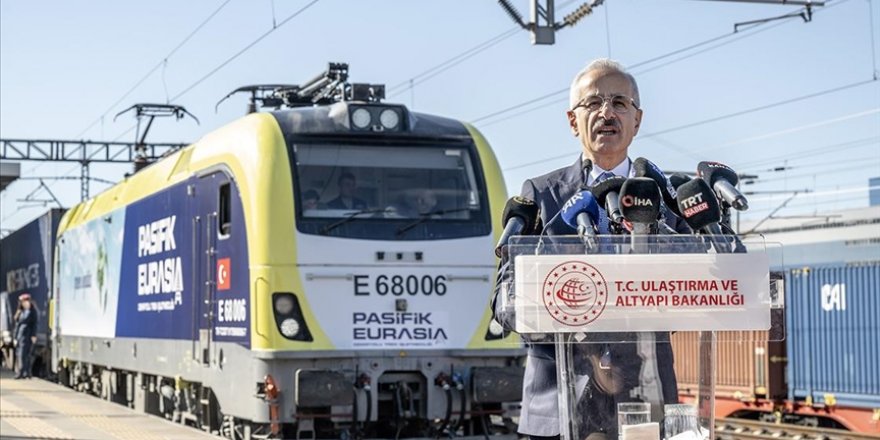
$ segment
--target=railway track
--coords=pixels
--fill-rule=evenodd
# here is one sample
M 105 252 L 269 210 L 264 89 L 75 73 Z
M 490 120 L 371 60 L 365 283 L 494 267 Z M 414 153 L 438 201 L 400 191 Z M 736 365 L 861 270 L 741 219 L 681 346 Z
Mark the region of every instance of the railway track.
M 716 419 L 716 440 L 756 439 L 789 440 L 875 440 L 880 439 L 880 435 L 854 433 L 849 431 L 825 428 L 817 428 L 786 424 L 779 424 L 749 420 L 728 418 Z

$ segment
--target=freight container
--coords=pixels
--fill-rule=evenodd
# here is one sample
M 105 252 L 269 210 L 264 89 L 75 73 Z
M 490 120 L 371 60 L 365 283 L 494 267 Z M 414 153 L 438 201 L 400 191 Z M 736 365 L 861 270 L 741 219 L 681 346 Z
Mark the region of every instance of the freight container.
M 787 392 L 785 377 L 786 358 L 785 349 L 785 317 L 782 309 L 772 309 L 771 314 L 774 327 L 771 331 L 738 331 L 718 332 L 716 347 L 716 399 L 728 401 L 715 407 L 720 412 L 725 408 L 735 412 L 738 407 L 731 402 L 751 403 L 761 399 L 772 401 L 785 400 Z M 672 335 L 676 375 L 681 396 L 696 396 L 698 390 L 699 354 L 699 332 L 679 332 Z M 772 271 L 770 275 L 771 283 L 771 296 L 784 290 L 784 276 L 782 272 Z M 724 417 L 730 414 L 719 414 Z
M 64 209 L 52 209 L 0 240 L 0 292 L 6 293 L 7 305 L 2 309 L 6 311 L 7 316 L 0 318 L 11 324 L 11 317 L 18 305 L 18 296 L 24 293 L 30 294 L 33 303 L 39 311 L 37 333 L 38 339 L 34 349 L 35 360 L 33 365 L 35 374 L 42 375 L 48 371 L 46 363 L 51 357 L 47 349 L 49 332 L 49 294 L 52 283 L 53 259 L 58 224 L 64 212 Z M 8 358 L 12 353 L 10 344 L 4 341 L 4 357 Z
M 804 268 L 788 271 L 786 275 L 786 298 L 788 330 L 787 348 L 789 361 L 788 391 L 790 400 L 814 406 L 863 408 L 880 412 L 880 262 Z
M 747 402 L 761 398 L 774 400 L 785 398 L 784 373 L 784 341 L 768 341 L 768 331 L 732 331 L 718 333 L 716 348 L 716 398 Z M 681 395 L 697 395 L 699 380 L 699 347 L 698 332 L 679 332 L 672 335 L 672 343 L 674 352 L 676 377 Z

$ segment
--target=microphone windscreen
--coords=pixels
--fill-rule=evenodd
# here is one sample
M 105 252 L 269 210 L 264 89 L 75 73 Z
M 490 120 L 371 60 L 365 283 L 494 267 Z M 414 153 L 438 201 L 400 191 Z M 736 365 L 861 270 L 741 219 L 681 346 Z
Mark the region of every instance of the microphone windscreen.
M 633 163 L 634 173 L 635 177 L 646 177 L 655 181 L 661 192 L 665 204 L 674 212 L 678 215 L 676 196 L 676 189 L 662 171 L 652 162 L 642 157 L 638 157 Z
M 719 223 L 721 219 L 720 205 L 717 198 L 707 182 L 701 179 L 694 179 L 681 185 L 678 190 L 677 198 L 679 209 L 683 218 L 695 232 L 709 225 Z
M 577 193 L 570 198 L 561 208 L 560 215 L 564 222 L 569 226 L 576 229 L 578 225 L 577 222 L 577 216 L 581 213 L 586 212 L 590 217 L 593 224 L 597 224 L 599 217 L 599 206 L 591 192 L 585 190 Z
M 691 180 L 691 177 L 683 173 L 675 173 L 669 176 L 669 180 L 672 185 L 677 191 L 682 184 L 686 183 Z
M 519 196 L 514 196 L 509 199 L 505 206 L 502 217 L 502 227 L 505 227 L 510 219 L 514 217 L 520 218 L 524 224 L 523 233 L 526 234 L 532 233 L 537 222 L 539 209 L 536 203 L 529 199 Z
M 738 177 L 735 171 L 731 168 L 719 162 L 703 161 L 698 164 L 697 171 L 698 176 L 706 181 L 712 188 L 719 179 L 727 180 L 733 186 L 737 185 L 738 181 Z
M 620 200 L 621 212 L 626 219 L 634 223 L 654 223 L 660 216 L 661 191 L 657 184 L 653 179 L 646 177 L 635 177 L 626 180 L 623 185 L 620 192 Z
M 591 191 L 597 202 L 601 205 L 606 205 L 606 199 L 609 193 L 614 192 L 619 192 L 623 184 L 627 179 L 621 176 L 614 176 L 596 184 L 592 187 Z

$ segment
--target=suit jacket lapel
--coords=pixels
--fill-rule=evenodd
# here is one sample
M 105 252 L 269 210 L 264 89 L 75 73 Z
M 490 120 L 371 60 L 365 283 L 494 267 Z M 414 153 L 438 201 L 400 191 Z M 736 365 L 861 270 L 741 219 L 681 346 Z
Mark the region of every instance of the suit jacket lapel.
M 556 184 L 552 186 L 551 194 L 557 203 L 558 207 L 562 207 L 567 200 L 579 189 L 583 182 L 583 176 L 582 155 L 578 155 L 577 161 L 565 170 Z

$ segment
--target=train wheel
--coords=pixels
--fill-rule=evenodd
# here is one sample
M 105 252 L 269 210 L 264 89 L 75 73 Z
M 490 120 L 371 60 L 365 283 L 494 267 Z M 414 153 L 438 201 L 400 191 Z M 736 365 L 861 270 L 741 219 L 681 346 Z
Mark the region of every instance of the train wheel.
M 71 387 L 70 378 L 70 372 L 68 368 L 62 365 L 58 367 L 57 378 L 57 382 L 62 385 L 66 387 Z

